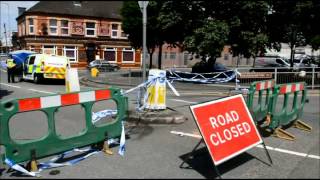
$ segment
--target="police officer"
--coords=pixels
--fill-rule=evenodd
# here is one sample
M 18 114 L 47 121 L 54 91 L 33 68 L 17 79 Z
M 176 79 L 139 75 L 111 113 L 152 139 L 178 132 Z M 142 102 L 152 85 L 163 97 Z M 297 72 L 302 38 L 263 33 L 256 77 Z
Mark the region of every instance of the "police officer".
M 10 83 L 10 79 L 12 83 L 15 83 L 14 74 L 15 76 L 16 63 L 14 59 L 10 56 L 7 60 L 6 62 L 7 66 L 7 73 L 8 79 L 8 83 Z

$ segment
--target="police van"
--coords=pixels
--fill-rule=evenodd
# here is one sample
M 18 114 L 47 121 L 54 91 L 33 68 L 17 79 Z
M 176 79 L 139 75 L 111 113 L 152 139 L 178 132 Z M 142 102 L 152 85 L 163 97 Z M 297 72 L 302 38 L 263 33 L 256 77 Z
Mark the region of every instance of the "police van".
M 69 67 L 69 62 L 68 58 L 64 56 L 60 56 L 44 54 L 33 54 L 28 56 L 28 57 L 23 64 L 23 79 L 27 80 L 31 80 L 35 82 L 35 83 L 39 83 L 39 81 L 46 79 L 65 79 L 65 76 L 66 68 Z

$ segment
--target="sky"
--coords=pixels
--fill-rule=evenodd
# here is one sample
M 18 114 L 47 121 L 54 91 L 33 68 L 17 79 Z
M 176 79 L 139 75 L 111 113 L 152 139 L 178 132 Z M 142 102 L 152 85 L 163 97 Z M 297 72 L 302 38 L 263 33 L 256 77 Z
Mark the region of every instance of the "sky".
M 0 19 L 1 29 L 0 33 L 1 40 L 4 36 L 4 22 L 6 25 L 7 32 L 17 31 L 17 24 L 16 19 L 18 16 L 18 7 L 24 7 L 28 9 L 37 3 L 39 1 L 0 1 L 0 7 L 1 5 L 0 12 Z

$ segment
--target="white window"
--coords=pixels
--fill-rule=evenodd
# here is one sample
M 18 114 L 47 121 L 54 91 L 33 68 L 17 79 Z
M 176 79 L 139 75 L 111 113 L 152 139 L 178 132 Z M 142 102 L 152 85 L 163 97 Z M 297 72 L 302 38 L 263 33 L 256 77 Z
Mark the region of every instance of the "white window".
M 86 31 L 85 29 L 86 36 L 93 37 L 97 36 L 96 35 L 96 33 L 95 22 L 86 22 Z
M 104 59 L 109 62 L 116 62 L 117 53 L 116 52 L 116 48 L 106 48 L 104 51 Z
M 174 52 L 170 52 L 170 59 L 176 59 L 176 53 Z
M 57 29 L 57 19 L 50 19 L 49 22 L 49 27 L 51 36 L 52 35 L 57 35 L 58 34 Z
M 64 46 L 63 53 L 64 56 L 68 57 L 70 62 L 72 63 L 73 62 L 77 62 L 78 52 L 78 48 L 74 46 Z
M 61 20 L 61 35 L 69 35 L 69 21 L 67 20 Z
M 52 45 L 43 45 L 42 48 L 42 53 L 45 54 L 51 54 L 56 55 L 56 46 Z
M 132 48 L 124 48 L 122 52 L 122 62 L 127 63 L 134 63 L 134 49 Z
M 33 18 L 29 18 L 29 34 L 34 34 L 34 19 Z
M 120 25 L 116 24 L 112 24 L 111 35 L 112 38 L 117 38 L 118 36 L 118 26 Z

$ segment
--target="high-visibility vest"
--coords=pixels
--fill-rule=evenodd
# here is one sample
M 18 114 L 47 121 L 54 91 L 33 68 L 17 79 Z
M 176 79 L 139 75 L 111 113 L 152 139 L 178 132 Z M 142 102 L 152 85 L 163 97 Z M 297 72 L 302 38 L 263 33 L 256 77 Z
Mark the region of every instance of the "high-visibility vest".
M 7 64 L 8 68 L 12 68 L 17 65 L 15 64 L 13 59 L 7 59 Z

